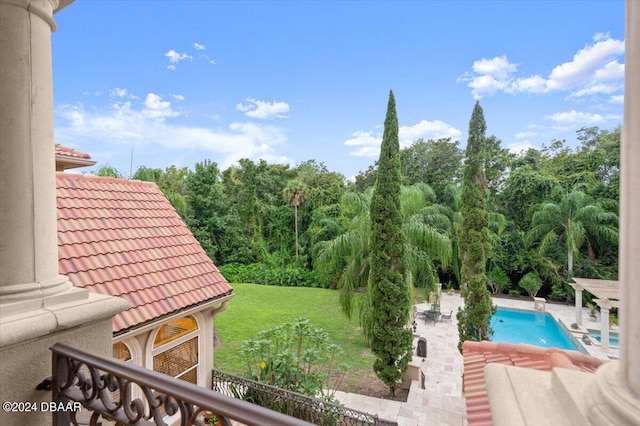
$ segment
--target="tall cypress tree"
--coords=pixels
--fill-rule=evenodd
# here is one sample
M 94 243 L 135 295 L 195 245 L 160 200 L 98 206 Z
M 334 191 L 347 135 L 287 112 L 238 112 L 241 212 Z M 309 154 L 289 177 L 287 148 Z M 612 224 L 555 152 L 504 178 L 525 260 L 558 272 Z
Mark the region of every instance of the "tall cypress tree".
M 404 242 L 400 204 L 401 175 L 399 149 L 398 126 L 394 96 L 391 90 L 389 97 L 375 187 L 370 207 L 371 232 L 371 260 L 369 281 L 370 293 L 369 301 L 372 307 L 372 350 L 376 357 L 373 368 L 379 378 L 389 386 L 391 395 L 395 395 L 396 386 L 407 366 L 411 353 L 412 334 L 407 326 L 409 321 L 411 304 L 409 287 L 405 277 Z
M 461 293 L 465 303 L 464 310 L 459 309 L 457 316 L 460 341 L 459 346 L 460 351 L 464 341 L 469 340 L 478 341 L 487 340 L 491 335 L 490 319 L 493 312 L 491 297 L 486 285 L 486 260 L 489 247 L 488 242 L 488 216 L 485 205 L 487 184 L 484 171 L 485 157 L 485 137 L 486 125 L 480 103 L 476 102 L 469 125 L 468 141 L 465 153 L 461 200 L 461 210 L 462 220 L 459 229 L 459 240 L 462 265 L 461 271 L 462 287 Z

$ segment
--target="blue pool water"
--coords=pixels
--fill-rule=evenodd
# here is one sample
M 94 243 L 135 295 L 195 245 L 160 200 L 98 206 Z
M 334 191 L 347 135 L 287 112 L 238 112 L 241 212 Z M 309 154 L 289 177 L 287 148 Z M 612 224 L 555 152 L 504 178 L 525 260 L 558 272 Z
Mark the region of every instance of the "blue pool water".
M 491 323 L 494 333 L 491 340 L 495 342 L 524 343 L 545 347 L 555 347 L 570 350 L 578 350 L 569 337 L 563 331 L 558 324 L 550 314 L 531 311 L 526 311 L 502 308 L 498 308 L 497 311 L 492 318 Z
M 617 332 L 609 331 L 609 345 L 612 346 L 619 346 L 619 337 Z M 597 340 L 599 342 L 601 342 L 601 339 L 600 330 L 594 330 L 588 329 L 590 336 Z

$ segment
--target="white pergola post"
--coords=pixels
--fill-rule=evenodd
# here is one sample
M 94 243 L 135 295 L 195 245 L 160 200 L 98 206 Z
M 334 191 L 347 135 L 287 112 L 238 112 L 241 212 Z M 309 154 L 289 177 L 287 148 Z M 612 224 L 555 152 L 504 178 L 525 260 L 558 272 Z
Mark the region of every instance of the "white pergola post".
M 610 319 L 609 317 L 611 305 L 610 305 L 608 300 L 604 299 L 594 299 L 600 308 L 601 312 L 601 328 L 600 333 L 601 339 L 600 348 L 602 352 L 607 353 L 609 352 L 609 323 Z

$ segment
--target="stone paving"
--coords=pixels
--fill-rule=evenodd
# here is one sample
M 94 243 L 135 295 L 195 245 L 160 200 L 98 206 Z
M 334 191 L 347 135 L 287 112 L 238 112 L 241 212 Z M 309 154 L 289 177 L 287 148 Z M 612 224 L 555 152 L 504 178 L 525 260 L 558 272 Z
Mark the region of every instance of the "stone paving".
M 414 363 L 419 363 L 421 376 L 424 380 L 424 390 L 419 380 L 412 380 L 407 402 L 401 402 L 336 391 L 336 398 L 345 406 L 372 414 L 377 414 L 381 419 L 396 421 L 399 426 L 419 426 L 436 425 L 453 426 L 466 425 L 466 412 L 462 389 L 463 359 L 457 348 L 458 342 L 458 333 L 455 312 L 464 303 L 458 294 L 448 294 L 443 292 L 441 299 L 441 312 L 448 312 L 453 309 L 452 321 L 425 322 L 422 318 L 417 319 L 418 324 L 415 336 L 427 338 L 427 359 L 414 356 Z M 578 343 L 586 329 L 600 329 L 600 321 L 590 320 L 587 310 L 583 308 L 583 324 L 578 331 L 572 331 L 571 326 L 575 321 L 575 307 L 547 302 L 544 308 L 575 335 Z M 502 298 L 494 298 L 493 303 L 498 306 L 534 310 L 533 300 L 527 301 Z M 589 346 L 580 345 L 590 354 L 603 359 L 616 358 L 618 354 L 618 348 L 613 348 L 605 355 L 595 343 Z M 429 304 L 425 302 L 418 305 L 418 310 L 423 311 L 429 308 Z

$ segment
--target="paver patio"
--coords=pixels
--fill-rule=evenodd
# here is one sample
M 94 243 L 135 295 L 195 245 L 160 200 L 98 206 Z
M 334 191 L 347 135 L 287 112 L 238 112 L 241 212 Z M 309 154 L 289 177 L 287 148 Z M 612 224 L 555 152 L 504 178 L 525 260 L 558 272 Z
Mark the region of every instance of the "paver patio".
M 456 425 L 466 425 L 465 403 L 462 392 L 463 357 L 457 349 L 458 341 L 457 321 L 455 317 L 456 310 L 464 303 L 458 294 L 448 294 L 443 292 L 441 300 L 441 312 L 453 310 L 452 321 L 425 322 L 422 318 L 417 320 L 417 330 L 415 334 L 427 338 L 427 357 L 423 359 L 414 357 L 420 364 L 420 373 L 424 375 L 425 389 L 422 389 L 419 381 L 412 381 L 407 402 L 393 401 L 344 392 L 336 392 L 336 398 L 345 406 L 372 414 L 377 414 L 380 418 L 397 422 L 399 426 Z M 574 306 L 546 302 L 545 310 L 550 313 L 579 339 L 587 329 L 600 329 L 600 322 L 588 319 L 587 309 L 583 308 L 583 324 L 576 333 L 570 328 L 575 319 Z M 493 302 L 496 306 L 533 310 L 535 302 L 503 298 L 493 298 Z M 595 345 L 583 346 L 589 354 L 601 358 L 616 358 L 619 354 L 617 348 L 611 348 L 608 354 L 601 353 L 599 346 Z M 429 304 L 425 302 L 418 305 L 418 309 L 423 311 L 429 308 Z

